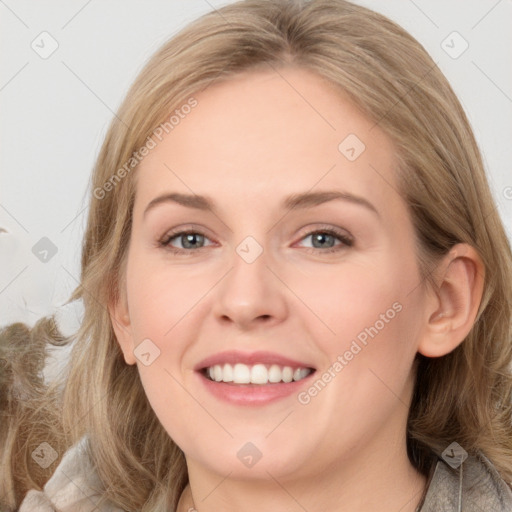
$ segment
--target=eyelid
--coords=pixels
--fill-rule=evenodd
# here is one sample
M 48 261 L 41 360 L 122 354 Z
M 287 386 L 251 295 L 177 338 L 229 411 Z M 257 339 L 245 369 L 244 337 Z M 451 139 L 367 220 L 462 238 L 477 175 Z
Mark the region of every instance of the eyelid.
M 329 225 L 323 225 L 311 226 L 303 228 L 302 233 L 299 238 L 298 242 L 317 233 L 325 233 L 338 239 L 342 243 L 330 248 L 323 249 L 321 248 L 304 248 L 309 252 L 317 254 L 333 253 L 338 252 L 344 248 L 348 248 L 353 246 L 355 241 L 354 237 L 345 229 Z M 192 234 L 197 234 L 211 240 L 205 229 L 196 225 L 191 224 L 178 227 L 167 231 L 157 242 L 158 247 L 165 249 L 174 254 L 184 254 L 191 255 L 205 250 L 208 246 L 195 249 L 187 249 L 173 248 L 170 244 L 170 240 L 177 238 L 181 235 Z
M 166 231 L 163 236 L 158 239 L 158 245 L 163 245 L 167 241 L 181 234 L 189 233 L 200 234 L 205 237 L 210 239 L 210 237 L 207 233 L 208 230 L 200 226 L 192 224 L 189 224 L 181 226 Z
M 343 228 L 337 227 L 327 224 L 320 224 L 313 227 L 309 226 L 305 227 L 302 234 L 300 236 L 300 241 L 305 237 L 317 232 L 327 232 L 339 237 L 342 237 L 353 242 L 354 238 L 349 231 Z

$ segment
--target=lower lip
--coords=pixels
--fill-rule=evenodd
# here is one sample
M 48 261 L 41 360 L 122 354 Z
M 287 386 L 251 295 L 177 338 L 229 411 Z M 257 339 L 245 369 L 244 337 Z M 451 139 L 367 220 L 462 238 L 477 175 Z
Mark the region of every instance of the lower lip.
M 205 377 L 201 372 L 197 372 L 200 379 L 208 391 L 221 400 L 238 405 L 264 405 L 287 397 L 295 393 L 296 394 L 312 376 L 314 372 L 299 381 L 293 381 L 289 383 L 277 383 L 261 385 L 255 384 L 237 384 L 213 381 Z

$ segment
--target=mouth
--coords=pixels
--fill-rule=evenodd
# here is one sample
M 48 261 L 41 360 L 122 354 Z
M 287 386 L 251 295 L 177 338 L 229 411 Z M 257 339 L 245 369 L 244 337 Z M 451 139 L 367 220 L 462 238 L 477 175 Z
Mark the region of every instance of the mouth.
M 230 364 L 226 363 L 205 367 L 200 370 L 203 376 L 213 382 L 221 382 L 235 385 L 248 384 L 263 385 L 296 382 L 303 380 L 315 371 L 314 368 L 306 367 L 297 367 L 285 365 L 259 363 L 252 365 L 241 363 Z
M 227 351 L 208 357 L 198 364 L 194 369 L 206 390 L 218 399 L 237 405 L 260 406 L 288 397 L 299 391 L 317 370 L 311 364 L 269 352 L 262 351 L 250 353 L 239 351 Z

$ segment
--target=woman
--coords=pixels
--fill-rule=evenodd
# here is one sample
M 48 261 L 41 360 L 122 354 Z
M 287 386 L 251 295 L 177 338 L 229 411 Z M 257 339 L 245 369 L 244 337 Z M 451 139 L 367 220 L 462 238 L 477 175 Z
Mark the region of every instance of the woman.
M 85 315 L 73 349 L 70 371 L 62 385 L 62 423 L 52 429 L 55 441 L 65 431 L 67 453 L 29 438 L 34 459 L 59 464 L 43 489 L 29 489 L 19 510 L 224 510 L 321 510 L 357 511 L 512 510 L 511 339 L 512 272 L 510 247 L 492 200 L 479 152 L 466 116 L 447 81 L 419 43 L 387 18 L 343 0 L 283 1 L 251 0 L 228 5 L 197 20 L 162 47 L 138 76 L 111 125 L 93 173 L 88 223 L 83 247 L 81 283 L 71 298 L 84 300 Z M 61 391 L 51 388 L 42 403 L 55 402 Z M 13 421 L 9 431 L 23 427 L 22 420 Z

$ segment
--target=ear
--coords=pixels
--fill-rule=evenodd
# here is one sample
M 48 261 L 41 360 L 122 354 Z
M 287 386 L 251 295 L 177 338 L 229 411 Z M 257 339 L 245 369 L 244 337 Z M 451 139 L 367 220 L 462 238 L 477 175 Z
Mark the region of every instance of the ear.
M 448 354 L 461 344 L 470 331 L 475 321 L 482 298 L 485 274 L 485 268 L 477 251 L 470 245 L 461 243 L 455 245 L 443 259 L 437 268 L 436 277 L 437 289 L 429 291 L 423 335 L 418 346 L 418 352 L 427 357 L 438 357 Z
M 109 304 L 108 308 L 111 321 L 117 340 L 124 355 L 125 362 L 129 365 L 137 364 L 133 352 L 134 346 L 131 326 L 128 306 L 124 284 L 121 283 L 119 296 L 117 302 Z

